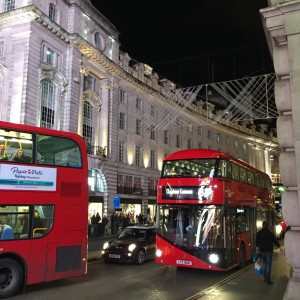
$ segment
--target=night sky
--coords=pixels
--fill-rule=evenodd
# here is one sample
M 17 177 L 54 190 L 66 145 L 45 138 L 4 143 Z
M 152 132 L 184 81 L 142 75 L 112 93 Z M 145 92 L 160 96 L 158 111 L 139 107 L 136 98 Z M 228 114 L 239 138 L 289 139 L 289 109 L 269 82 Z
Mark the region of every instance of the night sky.
M 259 9 L 268 7 L 267 0 L 137 0 L 123 1 L 119 0 L 94 0 L 90 1 L 117 29 L 120 33 L 121 50 L 128 53 L 132 59 L 148 64 L 161 76 L 169 79 L 179 85 L 186 87 L 206 83 L 225 81 L 274 72 L 273 65 L 263 30 Z

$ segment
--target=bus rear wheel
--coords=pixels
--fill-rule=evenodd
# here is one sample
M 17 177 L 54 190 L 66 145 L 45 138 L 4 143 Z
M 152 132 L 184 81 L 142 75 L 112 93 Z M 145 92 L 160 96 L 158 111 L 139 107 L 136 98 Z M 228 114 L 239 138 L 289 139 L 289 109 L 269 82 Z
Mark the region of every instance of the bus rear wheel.
M 0 259 L 0 299 L 10 297 L 18 293 L 23 283 L 24 279 L 24 272 L 22 268 L 18 262 L 12 259 L 8 258 L 2 258 L 4 259 Z

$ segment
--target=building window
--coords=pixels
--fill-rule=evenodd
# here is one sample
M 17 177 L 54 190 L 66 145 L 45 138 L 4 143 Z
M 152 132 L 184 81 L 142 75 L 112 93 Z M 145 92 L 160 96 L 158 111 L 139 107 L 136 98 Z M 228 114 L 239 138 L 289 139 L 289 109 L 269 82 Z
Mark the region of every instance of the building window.
M 152 178 L 148 178 L 148 192 L 149 196 L 156 196 L 157 192 L 157 187 L 158 181 L 156 179 Z
M 218 132 L 217 137 L 217 142 L 220 143 L 221 141 L 221 136 Z
M 127 92 L 122 89 L 119 89 L 119 102 L 123 103 L 127 103 Z
M 151 117 L 155 117 L 156 115 L 156 110 L 155 106 L 151 105 L 150 109 L 150 113 Z
M 85 90 L 90 90 L 95 92 L 96 90 L 96 78 L 94 76 L 88 75 L 89 76 L 85 76 L 84 80 L 84 84 Z
M 4 7 L 4 12 L 10 11 L 14 9 L 15 9 L 15 0 L 5 0 Z
M 141 111 L 142 109 L 142 100 L 140 98 L 136 98 L 136 109 Z
M 243 150 L 246 151 L 247 151 L 247 144 L 245 143 L 243 143 Z
M 104 183 L 101 177 L 101 175 L 98 170 L 94 169 L 90 169 L 88 172 L 88 181 L 89 191 L 94 192 L 104 192 Z
M 40 126 L 44 128 L 48 128 L 53 129 L 55 128 L 55 109 L 56 87 L 53 81 L 52 81 L 48 79 L 44 79 L 42 82 L 42 98 L 41 103 L 42 101 L 41 114 L 41 121 Z
M 176 135 L 176 146 L 177 148 L 181 148 L 181 136 L 180 135 Z
M 200 142 L 198 142 L 198 148 L 202 148 L 202 143 Z
M 208 130 L 207 133 L 207 138 L 210 139 L 211 139 L 212 135 L 210 130 Z
M 126 152 L 126 146 L 125 142 L 121 141 L 119 143 L 119 153 L 118 158 L 119 162 L 125 162 Z
M 177 126 L 181 126 L 181 119 L 182 118 L 178 117 L 176 119 L 176 124 Z
M 150 139 L 152 140 L 156 140 L 156 134 L 155 127 L 152 125 L 150 129 Z
M 198 126 L 198 135 L 202 136 L 203 130 L 204 129 L 200 126 Z
M 156 152 L 152 150 L 151 149 L 150 156 L 150 167 L 151 169 L 155 169 L 156 167 Z
M 103 51 L 105 47 L 104 48 L 104 43 L 103 39 L 99 33 L 100 32 L 96 32 L 94 35 L 94 41 L 95 45 L 99 50 Z
M 239 147 L 239 143 L 238 140 L 236 140 L 234 141 L 234 145 L 237 149 Z
M 136 133 L 137 135 L 141 135 L 142 133 L 142 121 L 138 119 L 136 119 Z
M 120 112 L 119 127 L 119 129 L 126 130 L 126 114 L 122 112 Z
M 44 49 L 44 62 L 51 66 L 56 67 L 57 67 L 58 63 L 58 54 L 54 51 L 48 47 L 45 46 Z
M 189 138 L 187 142 L 188 142 L 187 144 L 187 148 L 190 149 L 192 148 L 192 140 L 190 139 Z
M 192 133 L 193 125 L 191 124 L 189 124 L 188 129 L 190 133 Z
M 141 177 L 133 177 L 133 194 L 142 195 L 142 182 Z
M 49 18 L 53 21 L 57 23 L 58 17 L 56 5 L 55 5 L 52 3 L 50 3 L 49 8 Z
M 83 126 L 83 137 L 87 144 L 92 145 L 93 139 L 93 108 L 89 101 L 84 101 L 84 105 Z
M 166 131 L 165 129 L 164 134 L 164 144 L 165 144 L 169 145 L 170 141 L 170 135 L 169 131 Z
M 136 146 L 135 151 L 135 165 L 137 166 L 141 166 L 142 156 L 142 148 L 140 146 Z

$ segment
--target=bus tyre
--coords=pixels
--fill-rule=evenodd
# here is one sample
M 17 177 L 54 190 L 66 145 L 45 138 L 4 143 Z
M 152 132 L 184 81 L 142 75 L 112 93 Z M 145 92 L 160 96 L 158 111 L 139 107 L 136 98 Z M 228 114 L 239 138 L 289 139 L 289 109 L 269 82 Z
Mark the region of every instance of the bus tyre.
M 246 250 L 244 244 L 241 244 L 239 253 L 239 257 L 240 267 L 243 268 L 246 266 Z
M 8 258 L 2 258 L 4 259 L 0 259 L 0 299 L 10 297 L 14 295 L 19 292 L 20 289 L 23 284 L 24 278 L 24 272 L 22 268 L 18 262 L 12 259 Z
M 144 249 L 139 249 L 136 255 L 136 263 L 140 265 L 144 263 L 145 262 L 146 254 Z

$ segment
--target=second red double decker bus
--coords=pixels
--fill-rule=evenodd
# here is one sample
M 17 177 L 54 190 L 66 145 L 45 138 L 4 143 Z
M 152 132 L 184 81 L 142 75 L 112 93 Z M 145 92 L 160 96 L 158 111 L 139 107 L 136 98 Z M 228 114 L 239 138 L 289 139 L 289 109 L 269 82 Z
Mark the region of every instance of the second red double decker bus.
M 268 220 L 273 227 L 275 223 L 274 214 L 274 197 L 271 180 L 268 175 L 233 157 L 222 152 L 206 149 L 190 149 L 177 152 L 167 156 L 164 160 L 161 177 L 158 183 L 158 191 L 157 200 L 158 208 L 156 218 L 157 228 L 156 251 L 156 263 L 184 267 L 216 270 L 220 271 L 227 270 L 239 265 L 244 266 L 247 260 L 250 260 L 255 248 L 255 236 L 257 231 L 262 225 L 262 220 Z

